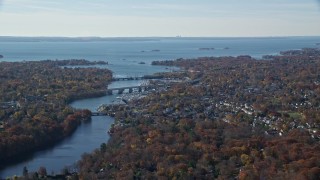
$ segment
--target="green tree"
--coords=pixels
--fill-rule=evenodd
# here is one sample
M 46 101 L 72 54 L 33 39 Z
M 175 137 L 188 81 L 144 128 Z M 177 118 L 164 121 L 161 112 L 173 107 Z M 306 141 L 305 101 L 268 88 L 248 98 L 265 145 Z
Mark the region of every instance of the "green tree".
M 28 170 L 26 166 L 24 166 L 23 171 L 23 173 L 22 173 L 24 177 L 27 177 L 28 175 Z
M 100 150 L 101 152 L 105 152 L 107 148 L 106 143 L 102 143 L 100 146 Z
M 41 166 L 38 171 L 39 176 L 44 177 L 47 175 L 47 171 L 45 167 Z

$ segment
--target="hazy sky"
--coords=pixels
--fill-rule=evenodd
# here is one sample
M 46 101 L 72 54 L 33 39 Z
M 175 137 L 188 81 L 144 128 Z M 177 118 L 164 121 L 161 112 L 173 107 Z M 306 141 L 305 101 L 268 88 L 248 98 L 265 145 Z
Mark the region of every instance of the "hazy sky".
M 107 37 L 150 36 L 208 36 L 212 37 L 231 36 L 283 36 L 320 35 L 320 0 L 50 0 L 0 0 L 0 36 L 99 36 Z

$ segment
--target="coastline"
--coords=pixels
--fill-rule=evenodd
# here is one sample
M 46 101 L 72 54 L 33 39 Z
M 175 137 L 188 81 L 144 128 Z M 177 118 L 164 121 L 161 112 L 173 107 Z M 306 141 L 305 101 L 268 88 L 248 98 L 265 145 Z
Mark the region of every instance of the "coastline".
M 161 48 L 161 52 L 164 52 L 162 50 Z M 204 45 L 203 47 L 205 47 Z M 138 60 L 137 62 L 139 62 Z M 232 50 L 232 49 L 231 48 L 231 50 Z M 130 98 L 129 97 L 129 99 L 130 99 Z

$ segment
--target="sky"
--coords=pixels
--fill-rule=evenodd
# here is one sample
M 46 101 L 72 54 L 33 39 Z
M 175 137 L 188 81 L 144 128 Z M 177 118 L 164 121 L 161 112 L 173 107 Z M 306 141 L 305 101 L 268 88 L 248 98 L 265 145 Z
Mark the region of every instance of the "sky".
M 88 36 L 111 37 L 173 37 L 177 36 L 190 37 L 245 37 L 278 36 L 320 36 L 320 0 L 51 0 L 0 0 L 0 36 L 56 36 L 79 37 Z

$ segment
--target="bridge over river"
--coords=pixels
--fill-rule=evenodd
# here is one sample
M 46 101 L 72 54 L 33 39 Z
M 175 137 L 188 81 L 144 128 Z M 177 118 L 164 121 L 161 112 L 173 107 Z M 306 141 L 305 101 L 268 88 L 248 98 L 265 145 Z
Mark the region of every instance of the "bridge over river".
M 128 90 L 129 93 L 132 93 L 135 89 L 138 93 L 139 92 L 147 91 L 156 87 L 155 85 L 142 85 L 138 86 L 131 86 L 127 87 L 111 88 L 107 89 L 107 94 L 110 95 L 117 93 L 117 94 L 121 94 L 126 90 Z M 159 85 L 156 86 L 159 87 Z
M 91 116 L 106 116 L 109 114 L 102 112 L 93 112 L 92 111 Z

